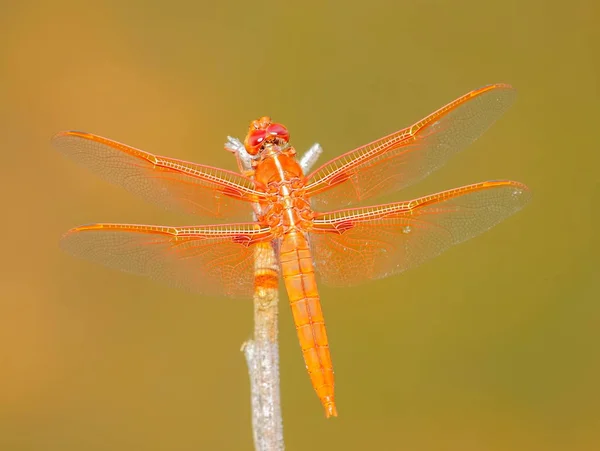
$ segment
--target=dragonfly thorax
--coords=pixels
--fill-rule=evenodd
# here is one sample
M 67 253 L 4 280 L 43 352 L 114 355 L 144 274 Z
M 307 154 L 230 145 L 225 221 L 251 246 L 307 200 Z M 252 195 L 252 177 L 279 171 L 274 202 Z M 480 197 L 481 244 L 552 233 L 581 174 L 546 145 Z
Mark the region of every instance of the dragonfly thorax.
M 298 230 L 308 231 L 310 228 L 315 215 L 308 201 L 305 198 L 288 196 L 282 197 L 278 197 L 277 201 L 263 207 L 263 214 L 258 219 L 258 221 L 272 228 L 278 236 L 293 230 Z

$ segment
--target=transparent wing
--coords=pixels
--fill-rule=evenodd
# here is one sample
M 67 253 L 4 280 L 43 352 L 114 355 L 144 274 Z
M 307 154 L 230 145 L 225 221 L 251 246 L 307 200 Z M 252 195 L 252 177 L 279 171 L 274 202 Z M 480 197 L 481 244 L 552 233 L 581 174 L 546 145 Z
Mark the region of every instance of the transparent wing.
M 67 232 L 61 240 L 61 245 L 68 253 L 123 271 L 141 275 L 198 293 L 239 297 L 251 297 L 254 289 L 254 263 L 253 250 L 255 244 L 270 241 L 272 236 L 270 228 L 262 228 L 252 223 L 227 225 L 180 227 L 116 224 L 97 224 L 78 227 Z
M 484 87 L 464 95 L 411 126 L 337 157 L 319 168 L 309 175 L 306 190 L 308 196 L 312 198 L 312 206 L 318 210 L 329 210 L 342 208 L 375 196 L 396 191 L 416 182 L 442 166 L 452 156 L 465 148 L 474 141 L 499 118 L 512 103 L 515 97 L 515 90 L 508 85 L 497 84 Z
M 233 218 L 250 219 L 252 211 L 251 202 L 260 202 L 264 197 L 263 193 L 256 190 L 253 181 L 233 172 L 151 154 L 99 136 L 81 132 L 70 131 L 57 134 L 52 141 L 53 145 L 66 156 L 110 182 L 121 186 L 133 193 L 149 201 L 170 209 L 200 216 L 216 218 Z
M 457 188 L 409 201 L 369 207 L 344 210 L 318 215 L 314 221 L 314 227 L 310 236 L 313 256 L 317 270 L 326 284 L 351 286 L 371 279 L 383 278 L 415 266 L 438 255 L 450 247 L 478 235 L 519 210 L 529 201 L 530 193 L 526 186 L 513 181 L 491 181 Z

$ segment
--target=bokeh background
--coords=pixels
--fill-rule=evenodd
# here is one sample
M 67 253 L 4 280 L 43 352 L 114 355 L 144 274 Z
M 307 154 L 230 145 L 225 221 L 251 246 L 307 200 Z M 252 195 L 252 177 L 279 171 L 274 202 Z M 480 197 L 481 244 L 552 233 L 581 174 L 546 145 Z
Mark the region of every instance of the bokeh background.
M 58 237 L 71 226 L 98 221 L 173 224 L 194 222 L 150 205 L 98 179 L 60 156 L 48 143 L 53 133 L 66 129 L 88 130 L 155 153 L 235 169 L 234 160 L 222 149 L 226 135 L 244 136 L 248 121 L 266 113 L 289 126 L 297 149 L 320 141 L 328 158 L 408 125 L 470 89 L 494 82 L 510 82 L 520 90 L 517 103 L 484 137 L 429 178 L 394 198 L 403 199 L 486 179 L 509 178 L 529 184 L 535 196 L 527 208 L 490 231 L 405 274 L 352 289 L 321 288 L 335 365 L 340 418 L 326 421 L 305 371 L 288 307 L 282 302 L 280 343 L 284 427 L 287 449 L 462 450 L 600 450 L 600 296 L 598 254 L 600 75 L 600 6 L 596 0 L 480 2 L 476 1 L 260 2 L 113 1 L 85 3 L 58 0 L 51 2 L 0 2 L 0 154 L 1 232 L 0 288 L 0 450 L 252 450 L 248 377 L 240 346 L 252 331 L 252 303 L 197 296 L 72 258 L 58 250 Z

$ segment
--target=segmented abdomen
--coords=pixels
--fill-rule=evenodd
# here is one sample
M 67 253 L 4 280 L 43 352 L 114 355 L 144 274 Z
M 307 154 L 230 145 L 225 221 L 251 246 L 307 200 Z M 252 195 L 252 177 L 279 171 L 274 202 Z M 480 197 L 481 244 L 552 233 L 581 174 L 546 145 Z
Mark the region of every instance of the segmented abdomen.
M 283 236 L 280 251 L 280 258 L 282 274 L 287 291 L 303 355 L 312 384 L 324 407 L 327 417 L 338 416 L 334 398 L 334 377 L 332 364 L 321 305 L 316 283 L 313 263 L 308 242 L 304 234 L 300 231 L 292 230 Z

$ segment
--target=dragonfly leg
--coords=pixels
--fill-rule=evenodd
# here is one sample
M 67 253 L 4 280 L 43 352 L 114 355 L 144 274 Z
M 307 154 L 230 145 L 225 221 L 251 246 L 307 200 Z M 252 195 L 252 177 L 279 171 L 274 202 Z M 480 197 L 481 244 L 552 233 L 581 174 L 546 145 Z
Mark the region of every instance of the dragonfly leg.
M 304 173 L 308 173 L 323 152 L 323 149 L 319 143 L 316 143 L 311 146 L 301 158 L 300 161 L 300 165 Z
M 252 167 L 252 156 L 247 152 L 243 143 L 238 139 L 234 137 L 228 136 L 227 141 L 224 146 L 225 150 L 229 151 L 235 154 L 239 171 L 244 175 L 252 178 L 254 174 L 254 170 Z M 252 203 L 253 211 L 253 221 L 257 221 L 257 218 L 261 216 L 261 206 L 256 203 Z
M 247 152 L 243 143 L 238 139 L 234 137 L 228 136 L 227 141 L 224 146 L 225 150 L 229 151 L 235 154 L 239 169 L 242 174 L 247 175 L 253 171 L 252 164 L 252 156 Z

